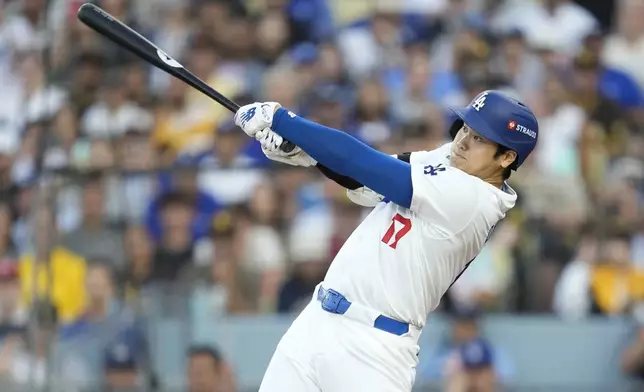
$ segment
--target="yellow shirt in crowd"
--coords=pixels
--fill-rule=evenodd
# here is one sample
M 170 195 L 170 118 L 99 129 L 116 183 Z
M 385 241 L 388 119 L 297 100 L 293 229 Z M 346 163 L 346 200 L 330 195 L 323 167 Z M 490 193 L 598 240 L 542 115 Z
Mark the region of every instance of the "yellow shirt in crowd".
M 613 314 L 622 312 L 627 304 L 644 299 L 644 271 L 640 271 L 631 266 L 620 267 L 612 265 L 598 265 L 593 268 L 591 282 L 591 287 L 594 299 L 601 311 L 608 314 Z
M 36 279 L 36 293 L 39 298 L 49 298 L 57 310 L 59 320 L 64 323 L 74 321 L 84 312 L 86 297 L 85 288 L 86 262 L 84 258 L 61 247 L 56 247 L 51 251 L 50 264 L 51 280 L 47 277 L 46 263 L 39 263 Z M 21 297 L 25 304 L 33 303 L 34 284 L 34 257 L 30 253 L 20 258 L 19 273 L 21 288 Z M 49 281 L 51 281 L 51 291 L 47 289 Z

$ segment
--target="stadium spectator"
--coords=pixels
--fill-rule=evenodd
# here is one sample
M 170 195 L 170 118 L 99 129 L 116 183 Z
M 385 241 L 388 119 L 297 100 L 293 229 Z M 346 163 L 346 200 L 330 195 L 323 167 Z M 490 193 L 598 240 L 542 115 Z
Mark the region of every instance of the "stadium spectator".
M 212 347 L 204 346 L 193 346 L 188 351 L 187 388 L 188 392 L 208 392 L 212 391 L 231 392 L 236 392 L 237 389 L 231 367 L 223 358 L 220 352 Z
M 428 382 L 443 382 L 445 391 L 494 391 L 500 384 L 510 382 L 514 374 L 513 363 L 503 349 L 493 346 L 482 334 L 479 317 L 480 313 L 476 308 L 461 308 L 454 313 L 451 320 L 450 336 L 443 342 L 441 346 L 432 348 L 432 352 L 427 356 L 418 372 L 418 378 Z
M 82 189 L 82 221 L 78 228 L 62 235 L 60 239 L 60 245 L 81 256 L 87 260 L 98 259 L 109 261 L 113 267 L 121 270 L 125 268 L 125 257 L 123 249 L 123 239 L 122 234 L 105 224 L 106 188 L 105 184 L 106 180 L 100 173 L 94 172 L 87 176 Z
M 29 306 L 38 299 L 43 298 L 50 300 L 56 309 L 57 319 L 64 323 L 76 320 L 84 310 L 86 298 L 85 290 L 86 260 L 81 256 L 60 245 L 55 246 L 57 234 L 55 226 L 55 218 L 51 210 L 41 206 L 32 221 L 35 227 L 34 242 L 30 251 L 22 255 L 19 262 L 19 270 L 21 286 L 21 299 L 25 306 Z M 53 271 L 50 276 L 49 270 Z
M 147 210 L 146 225 L 152 237 L 156 242 L 167 236 L 166 228 L 172 221 L 163 221 L 163 205 L 166 199 L 176 199 L 177 195 L 193 210 L 190 215 L 189 227 L 190 240 L 192 244 L 207 235 L 210 227 L 210 222 L 221 207 L 218 201 L 210 194 L 203 190 L 199 183 L 198 173 L 193 166 L 187 165 L 179 161 L 169 172 L 160 172 L 160 192 L 151 202 Z
M 180 278 L 180 275 L 193 265 L 193 236 L 191 232 L 191 223 L 194 219 L 195 213 L 195 208 L 190 197 L 180 193 L 170 193 L 165 195 L 160 199 L 159 206 L 160 221 L 162 230 L 153 260 L 152 269 L 149 280 L 160 282 L 172 282 Z
M 144 369 L 147 360 L 145 356 L 148 350 L 140 331 L 133 329 L 128 329 L 119 333 L 112 341 L 108 343 L 105 349 L 103 361 L 104 379 L 104 386 L 106 390 L 120 392 L 134 392 L 142 389 L 155 390 L 157 386 L 154 377 L 147 379 Z

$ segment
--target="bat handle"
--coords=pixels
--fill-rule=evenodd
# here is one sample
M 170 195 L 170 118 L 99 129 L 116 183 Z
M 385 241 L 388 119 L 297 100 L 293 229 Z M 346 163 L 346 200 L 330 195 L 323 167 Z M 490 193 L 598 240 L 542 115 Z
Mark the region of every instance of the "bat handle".
M 293 151 L 296 146 L 296 145 L 291 142 L 287 140 L 284 140 L 280 147 L 280 150 L 286 153 L 289 153 Z

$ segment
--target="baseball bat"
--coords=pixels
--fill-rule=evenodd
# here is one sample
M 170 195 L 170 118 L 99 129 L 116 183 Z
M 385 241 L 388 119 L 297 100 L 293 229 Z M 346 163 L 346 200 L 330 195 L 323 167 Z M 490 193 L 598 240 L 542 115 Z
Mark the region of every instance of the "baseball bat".
M 86 3 L 79 8 L 77 16 L 87 26 L 156 67 L 177 78 L 206 95 L 235 114 L 241 106 L 223 95 L 186 69 L 182 65 L 140 34 L 94 4 Z M 285 140 L 280 149 L 285 152 L 291 152 L 296 146 L 292 143 Z

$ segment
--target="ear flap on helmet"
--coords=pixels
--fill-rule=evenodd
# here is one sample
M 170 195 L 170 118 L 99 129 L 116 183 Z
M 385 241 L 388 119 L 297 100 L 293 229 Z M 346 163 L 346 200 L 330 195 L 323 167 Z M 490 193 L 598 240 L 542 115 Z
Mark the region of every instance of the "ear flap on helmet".
M 456 119 L 452 124 L 449 130 L 449 133 L 452 139 L 453 140 L 460 129 L 463 127 L 464 121 L 460 119 Z

